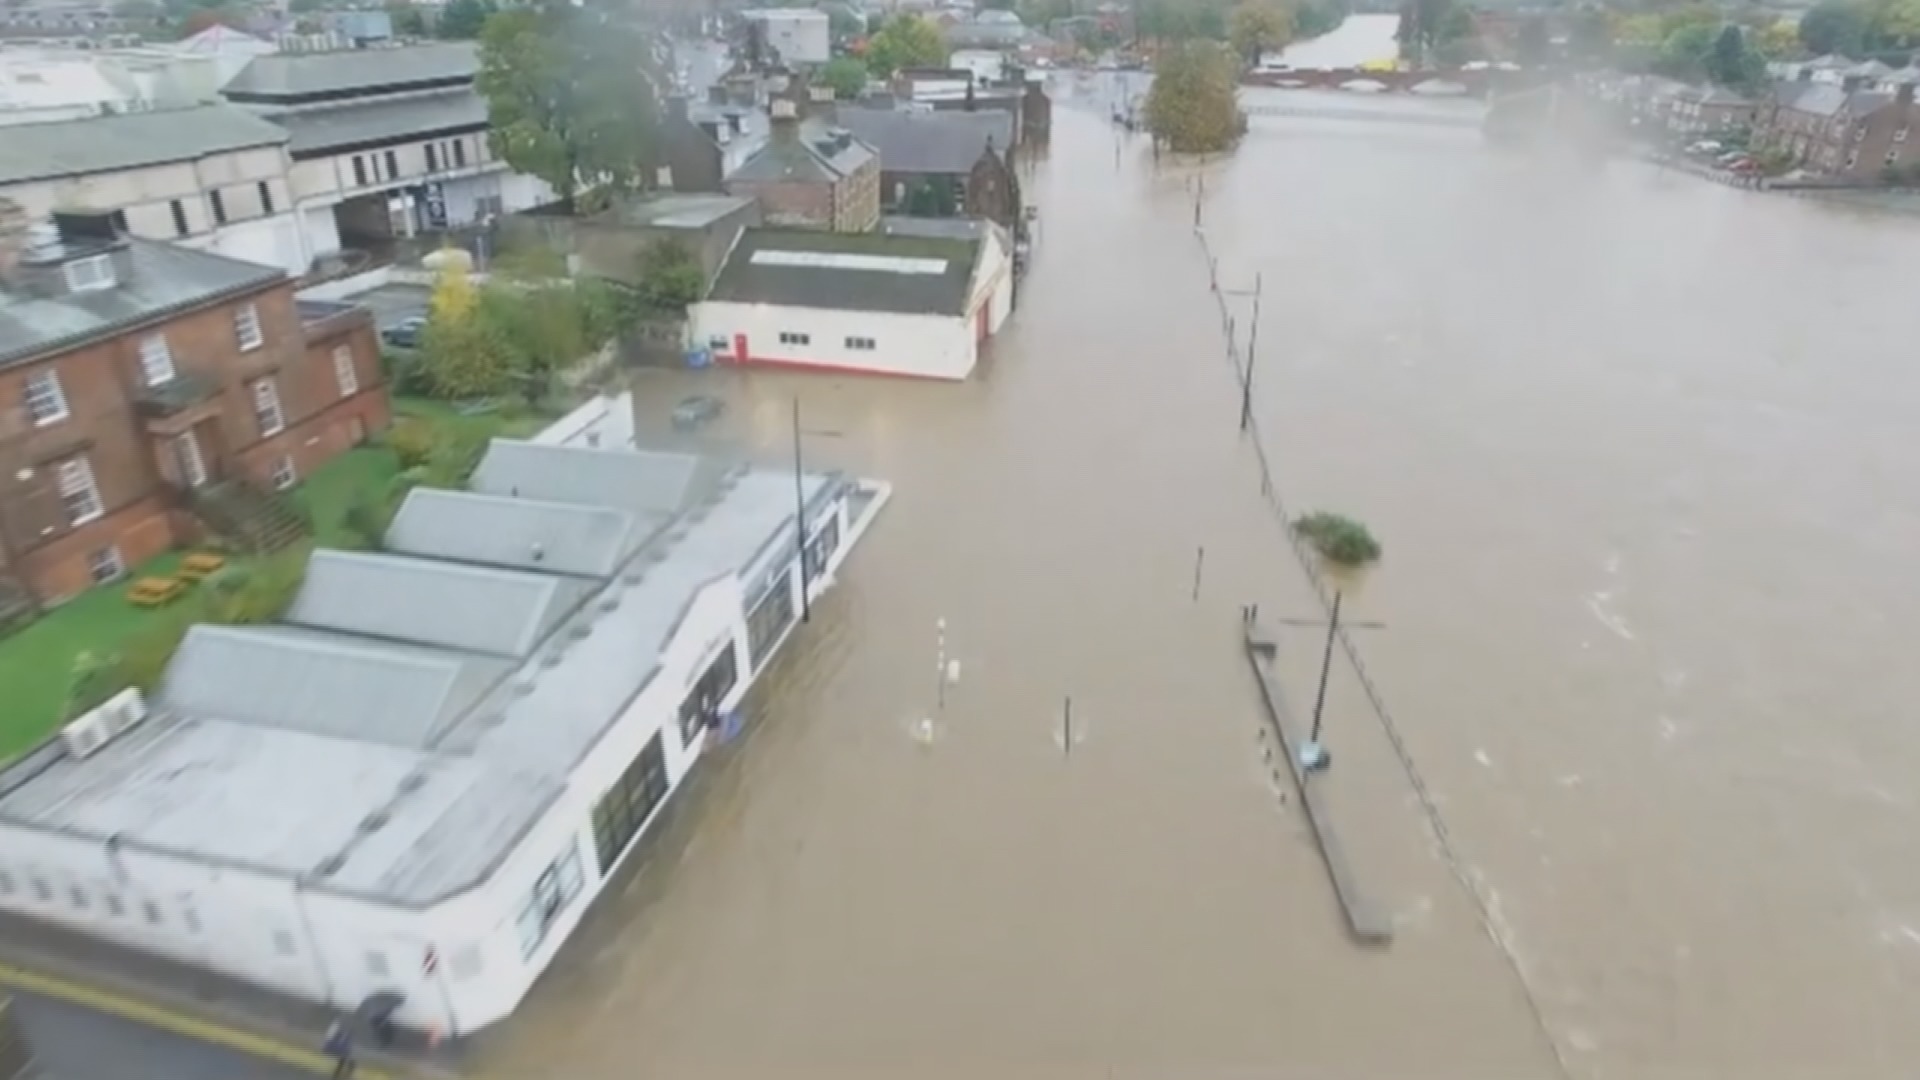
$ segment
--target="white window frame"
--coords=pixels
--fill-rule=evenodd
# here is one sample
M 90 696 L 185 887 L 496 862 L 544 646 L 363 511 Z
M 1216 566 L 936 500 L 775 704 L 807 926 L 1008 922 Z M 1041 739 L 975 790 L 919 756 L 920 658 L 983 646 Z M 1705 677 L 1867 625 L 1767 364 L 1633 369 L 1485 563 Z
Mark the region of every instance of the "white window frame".
M 56 466 L 56 486 L 65 508 L 70 526 L 77 527 L 98 519 L 104 515 L 104 507 L 89 459 L 83 454 L 60 461 Z M 80 507 L 76 509 L 75 503 L 69 500 L 80 500 Z
M 241 352 L 248 352 L 259 348 L 265 341 L 256 304 L 248 303 L 235 309 L 233 315 L 236 341 Z
M 190 488 L 199 488 L 205 485 L 209 478 L 202 453 L 195 432 L 191 429 L 174 437 L 176 463 L 180 465 L 184 474 L 182 478 Z
M 149 387 L 158 387 L 171 381 L 177 376 L 170 347 L 163 333 L 154 333 L 141 338 L 139 342 L 139 357 L 143 381 Z
M 269 479 L 274 489 L 278 491 L 284 491 L 290 489 L 298 483 L 298 474 L 291 456 L 283 456 L 274 462 Z
M 546 867 L 537 878 L 515 920 L 524 959 L 531 958 L 546 940 L 552 928 L 584 890 L 584 864 L 578 846 L 569 846 L 568 850 Z
M 94 584 L 103 584 L 121 579 L 127 574 L 124 559 L 117 546 L 111 546 L 89 553 L 88 560 L 90 576 Z
M 255 417 L 262 438 L 270 437 L 286 429 L 285 419 L 274 378 L 266 377 L 254 381 L 250 386 Z
M 118 283 L 110 255 L 100 254 L 72 260 L 63 265 L 63 275 L 69 290 L 76 293 L 110 289 Z
M 47 426 L 64 420 L 71 414 L 56 369 L 49 366 L 30 372 L 24 382 L 24 404 L 35 426 Z
M 344 344 L 335 346 L 331 353 L 335 379 L 341 397 L 348 397 L 358 392 L 359 386 L 353 353 L 350 346 Z

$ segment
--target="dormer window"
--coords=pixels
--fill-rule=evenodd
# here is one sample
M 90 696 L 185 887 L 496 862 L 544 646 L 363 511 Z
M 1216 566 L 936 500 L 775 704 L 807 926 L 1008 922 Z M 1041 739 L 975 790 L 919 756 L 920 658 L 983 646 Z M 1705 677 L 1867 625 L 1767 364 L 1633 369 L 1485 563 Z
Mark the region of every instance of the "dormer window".
M 117 283 L 112 261 L 109 255 L 102 254 L 74 260 L 64 264 L 63 270 L 68 289 L 74 293 L 110 289 Z

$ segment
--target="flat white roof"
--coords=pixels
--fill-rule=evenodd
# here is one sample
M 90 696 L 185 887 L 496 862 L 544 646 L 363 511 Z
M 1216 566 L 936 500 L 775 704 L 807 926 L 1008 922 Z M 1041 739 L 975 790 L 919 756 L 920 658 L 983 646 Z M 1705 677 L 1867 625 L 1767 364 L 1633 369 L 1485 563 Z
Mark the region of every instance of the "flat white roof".
M 852 253 L 807 251 L 786 249 L 763 249 L 754 252 L 751 257 L 753 264 L 792 267 L 801 267 L 936 276 L 946 273 L 948 261 L 943 259 L 887 256 Z
M 659 657 L 700 592 L 718 580 L 751 575 L 792 544 L 796 496 L 792 472 L 682 454 L 595 450 L 496 440 L 467 494 L 416 491 L 395 522 L 408 554 L 324 553 L 288 615 L 310 614 L 307 625 L 196 628 L 177 654 L 148 720 L 82 761 L 51 742 L 0 772 L 0 819 L 279 875 L 401 906 L 425 906 L 483 881 L 562 791 L 569 773 L 656 672 Z M 802 490 L 810 507 L 841 489 L 839 476 L 806 474 Z M 420 612 L 421 603 L 443 603 L 454 580 L 475 587 L 455 611 Z M 535 542 L 565 558 L 570 565 L 527 569 Z M 512 525 L 485 537 L 461 531 L 489 515 Z

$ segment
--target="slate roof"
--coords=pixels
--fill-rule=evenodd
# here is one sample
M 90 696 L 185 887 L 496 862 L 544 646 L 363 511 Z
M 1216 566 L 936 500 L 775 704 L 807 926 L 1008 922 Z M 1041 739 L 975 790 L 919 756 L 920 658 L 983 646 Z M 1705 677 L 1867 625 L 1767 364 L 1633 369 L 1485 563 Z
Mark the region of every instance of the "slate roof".
M 430 44 L 305 53 L 283 52 L 254 58 L 222 88 L 222 94 L 285 99 L 348 91 L 412 85 L 474 77 L 479 71 L 478 47 L 468 42 L 444 42 Z
M 980 243 L 953 239 L 773 229 L 744 229 L 708 294 L 707 300 L 910 314 L 965 315 L 970 298 L 973 272 L 981 249 Z M 876 256 L 889 258 L 941 260 L 946 264 L 939 273 L 903 273 L 890 270 L 845 268 L 826 265 L 774 265 L 754 259 L 761 252 L 787 252 Z
M 331 107 L 262 111 L 262 115 L 286 129 L 291 138 L 289 152 L 296 157 L 320 155 L 341 147 L 392 140 L 424 138 L 438 132 L 485 129 L 489 121 L 488 105 L 476 90 L 464 89 L 354 101 Z
M 713 462 L 688 454 L 636 451 L 610 455 L 598 450 L 496 439 L 469 482 L 471 491 L 483 494 L 621 509 L 642 514 L 672 514 L 685 507 L 697 485 L 712 481 Z
M 130 269 L 112 288 L 42 297 L 0 285 L 0 366 L 73 348 L 87 342 L 117 334 L 130 327 L 266 287 L 286 277 L 282 270 L 164 243 L 128 238 L 124 240 Z
M 857 138 L 852 138 L 845 147 L 823 148 L 839 129 L 817 118 L 800 120 L 796 138 L 782 137 L 776 122 L 774 133 L 726 179 L 765 182 L 810 182 L 829 183 L 851 174 L 876 156 L 873 148 Z
M 5 126 L 0 141 L 0 184 L 109 172 L 198 159 L 211 155 L 288 142 L 288 132 L 248 110 L 225 103 L 111 115 L 64 121 Z
M 388 532 L 384 550 L 400 554 L 435 555 L 468 563 L 540 572 L 604 578 L 613 574 L 620 563 L 670 518 L 666 513 L 647 515 L 610 508 L 534 500 L 530 498 L 503 499 L 464 492 L 417 488 L 409 494 Z
M 956 240 L 971 242 L 981 240 L 990 224 L 983 219 L 928 217 L 901 215 L 887 215 L 880 218 L 879 231 L 885 235 Z
M 882 171 L 899 173 L 961 175 L 969 173 L 989 146 L 1004 153 L 1012 146 L 1014 122 L 1012 115 L 1000 109 L 971 112 L 914 112 L 853 107 L 837 110 L 836 121 L 878 152 Z
M 562 578 L 406 556 L 325 550 L 311 556 L 302 589 L 283 619 L 291 625 L 524 659 L 543 636 L 586 597 L 587 585 Z
M 191 629 L 166 672 L 164 691 L 173 707 L 204 717 L 411 748 L 425 747 L 515 665 L 506 660 L 453 651 L 393 645 L 285 627 L 248 628 L 202 625 Z

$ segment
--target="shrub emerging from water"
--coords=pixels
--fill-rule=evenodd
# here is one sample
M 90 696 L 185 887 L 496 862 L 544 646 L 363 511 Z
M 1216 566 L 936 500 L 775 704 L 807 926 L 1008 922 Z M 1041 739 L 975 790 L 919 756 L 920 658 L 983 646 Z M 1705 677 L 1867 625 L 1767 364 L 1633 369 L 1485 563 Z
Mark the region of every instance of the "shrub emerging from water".
M 1338 567 L 1356 569 L 1377 562 L 1382 554 L 1382 547 L 1363 524 L 1339 514 L 1317 511 L 1297 517 L 1291 526 L 1296 535 L 1307 541 L 1321 557 Z
M 1246 130 L 1245 117 L 1237 103 L 1238 59 L 1227 46 L 1211 41 L 1187 41 L 1168 47 L 1159 53 L 1146 105 L 1146 123 L 1155 140 L 1178 153 L 1202 153 L 1224 151 L 1235 145 Z

